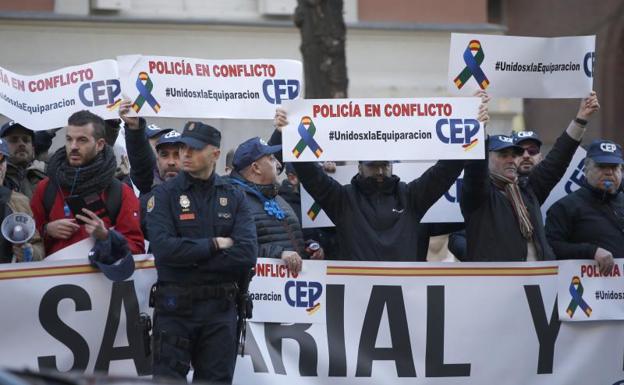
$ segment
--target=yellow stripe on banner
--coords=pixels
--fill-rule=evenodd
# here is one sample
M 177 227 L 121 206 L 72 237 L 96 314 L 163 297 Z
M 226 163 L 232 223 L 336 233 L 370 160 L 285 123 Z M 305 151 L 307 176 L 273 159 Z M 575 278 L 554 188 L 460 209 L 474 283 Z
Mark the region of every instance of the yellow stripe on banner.
M 489 85 L 489 81 L 487 80 L 483 80 L 481 84 L 481 87 L 484 89 L 488 87 Z
M 296 148 L 292 151 L 294 155 L 294 156 L 298 158 L 300 153 Z
M 558 271 L 558 266 L 533 267 L 491 268 L 427 268 L 375 267 L 359 267 L 337 266 L 327 266 L 327 275 L 360 276 L 377 276 L 400 277 L 408 277 L 412 276 L 416 277 L 437 276 L 534 276 L 557 275 Z
M 462 85 L 462 81 L 460 79 L 456 79 L 455 81 L 455 85 L 458 87 L 460 87 Z
M 463 151 L 468 151 L 475 147 L 478 143 L 478 141 L 476 141 L 472 143 L 463 149 L 465 150 Z
M 90 265 L 81 264 L 83 265 L 73 265 L 65 266 L 19 269 L 3 271 L 0 271 L 0 280 L 27 278 L 38 277 L 46 277 L 67 275 L 86 274 L 98 273 L 99 269 L 95 268 Z M 146 260 L 142 261 L 135 261 L 135 270 L 153 268 L 155 267 L 153 260 Z
M 315 154 L 318 159 L 322 154 L 323 152 L 321 149 L 317 149 L 317 151 L 315 151 Z

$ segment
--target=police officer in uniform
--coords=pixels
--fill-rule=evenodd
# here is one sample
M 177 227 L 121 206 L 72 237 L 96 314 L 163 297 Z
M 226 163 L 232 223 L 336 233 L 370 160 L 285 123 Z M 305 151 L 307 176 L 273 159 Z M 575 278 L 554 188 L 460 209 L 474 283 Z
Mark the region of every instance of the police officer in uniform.
M 194 370 L 194 381 L 231 383 L 234 371 L 237 342 L 237 310 L 235 301 L 241 280 L 255 264 L 258 249 L 254 222 L 242 191 L 235 188 L 215 173 L 215 166 L 220 154 L 221 133 L 216 129 L 200 122 L 187 122 L 180 140 L 183 144 L 180 150 L 182 170 L 176 177 L 158 186 L 154 191 L 153 200 L 147 204 L 147 225 L 158 275 L 158 280 L 152 296 L 154 305 L 153 358 L 153 373 L 155 378 L 170 378 L 185 379 L 191 364 Z

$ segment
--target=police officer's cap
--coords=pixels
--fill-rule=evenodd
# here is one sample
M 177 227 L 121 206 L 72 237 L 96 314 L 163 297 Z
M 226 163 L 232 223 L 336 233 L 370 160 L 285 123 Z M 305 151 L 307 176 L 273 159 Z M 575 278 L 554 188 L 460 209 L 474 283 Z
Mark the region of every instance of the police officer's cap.
M 542 142 L 539 138 L 538 134 L 534 131 L 520 131 L 518 132 L 514 132 L 513 137 L 514 144 L 519 144 L 526 141 L 533 141 L 537 143 L 540 148 L 542 144 Z
M 233 162 L 232 162 L 234 170 L 239 171 L 243 170 L 257 160 L 264 156 L 277 153 L 283 149 L 281 145 L 268 146 L 263 140 L 258 137 L 254 137 L 240 144 L 234 153 Z
M 94 247 L 91 250 L 88 255 L 91 264 L 96 267 L 109 279 L 116 282 L 123 281 L 128 278 L 133 274 L 135 267 L 134 260 L 127 243 L 126 239 L 120 234 L 113 230 L 109 230 L 109 238 L 103 241 L 97 240 Z
M 180 140 L 180 141 L 192 148 L 201 150 L 207 145 L 212 145 L 216 147 L 220 147 L 221 137 L 220 131 L 209 125 L 196 121 L 190 121 L 185 124 Z
M 620 145 L 611 141 L 607 140 L 594 140 L 590 145 L 587 152 L 587 157 L 591 159 L 595 162 L 599 164 L 623 164 L 624 162 L 622 158 L 622 149 Z

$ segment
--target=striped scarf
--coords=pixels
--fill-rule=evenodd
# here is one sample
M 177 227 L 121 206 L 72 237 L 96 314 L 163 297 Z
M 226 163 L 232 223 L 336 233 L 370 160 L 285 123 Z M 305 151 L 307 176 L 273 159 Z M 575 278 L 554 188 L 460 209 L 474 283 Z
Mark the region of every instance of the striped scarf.
M 517 178 L 514 180 L 508 178 L 502 175 L 490 172 L 490 178 L 496 187 L 504 191 L 513 208 L 515 214 L 522 234 L 525 239 L 530 240 L 533 234 L 533 228 L 528 211 L 522 197 L 518 183 Z

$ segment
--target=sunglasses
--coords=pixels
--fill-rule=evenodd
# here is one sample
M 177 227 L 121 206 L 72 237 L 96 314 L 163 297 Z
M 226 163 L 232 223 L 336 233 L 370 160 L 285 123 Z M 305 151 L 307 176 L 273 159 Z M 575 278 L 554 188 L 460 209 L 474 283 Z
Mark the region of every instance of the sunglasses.
M 540 149 L 536 146 L 529 146 L 525 148 L 523 148 L 523 155 L 524 153 L 524 152 L 528 152 L 529 155 L 532 156 L 536 155 L 540 153 Z

